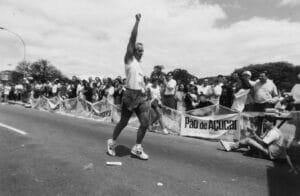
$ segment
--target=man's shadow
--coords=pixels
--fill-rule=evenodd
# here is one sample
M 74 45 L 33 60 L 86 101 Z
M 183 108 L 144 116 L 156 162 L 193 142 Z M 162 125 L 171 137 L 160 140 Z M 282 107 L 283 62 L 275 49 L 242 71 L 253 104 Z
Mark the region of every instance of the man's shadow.
M 122 157 L 126 156 L 131 155 L 131 149 L 126 146 L 122 145 L 117 145 L 115 149 L 116 155 L 118 157 Z
M 140 159 L 131 153 L 131 149 L 126 146 L 122 145 L 117 145 L 115 149 L 116 155 L 116 157 L 120 157 L 129 156 L 132 158 L 133 158 Z

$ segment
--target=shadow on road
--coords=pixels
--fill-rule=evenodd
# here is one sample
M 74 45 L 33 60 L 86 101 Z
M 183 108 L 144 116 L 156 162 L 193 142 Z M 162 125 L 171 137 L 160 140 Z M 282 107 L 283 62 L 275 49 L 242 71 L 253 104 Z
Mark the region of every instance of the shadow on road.
M 267 174 L 268 182 L 269 196 L 282 196 L 286 195 L 291 196 L 299 196 L 300 194 L 300 174 L 297 175 L 289 172 L 289 168 L 286 163 L 285 161 L 281 162 L 273 162 L 275 166 L 271 167 L 267 167 Z
M 116 154 L 116 156 L 121 157 L 122 157 L 126 156 L 131 155 L 131 149 L 123 145 L 119 145 L 115 148 Z

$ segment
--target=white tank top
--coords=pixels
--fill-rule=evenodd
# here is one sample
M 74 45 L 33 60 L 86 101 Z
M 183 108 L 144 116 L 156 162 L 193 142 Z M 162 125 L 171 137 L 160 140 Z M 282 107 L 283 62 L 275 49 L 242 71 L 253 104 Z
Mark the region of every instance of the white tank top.
M 125 71 L 127 86 L 128 88 L 138 90 L 144 90 L 145 86 L 144 79 L 144 74 L 140 66 L 140 64 L 134 57 L 133 60 L 127 64 L 125 64 Z

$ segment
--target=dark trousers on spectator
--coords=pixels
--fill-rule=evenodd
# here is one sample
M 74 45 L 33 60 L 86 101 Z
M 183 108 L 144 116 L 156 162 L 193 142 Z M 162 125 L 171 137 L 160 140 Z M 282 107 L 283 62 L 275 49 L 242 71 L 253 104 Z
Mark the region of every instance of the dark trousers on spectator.
M 266 112 L 264 111 L 268 108 L 274 108 L 275 106 L 274 104 L 270 103 L 254 103 L 253 107 L 253 111 L 258 112 Z M 263 118 L 259 117 L 257 123 L 257 125 L 256 125 L 259 131 L 259 134 L 262 134 L 262 126 Z
M 177 108 L 177 100 L 175 99 L 175 95 L 164 95 L 164 100 L 163 98 L 164 105 L 171 108 L 176 110 Z
M 265 109 L 268 108 L 274 108 L 275 106 L 274 104 L 270 103 L 254 103 L 253 107 L 253 111 L 258 112 L 265 112 Z
M 294 108 L 296 111 L 300 111 L 300 103 L 296 103 L 298 104 L 294 104 Z

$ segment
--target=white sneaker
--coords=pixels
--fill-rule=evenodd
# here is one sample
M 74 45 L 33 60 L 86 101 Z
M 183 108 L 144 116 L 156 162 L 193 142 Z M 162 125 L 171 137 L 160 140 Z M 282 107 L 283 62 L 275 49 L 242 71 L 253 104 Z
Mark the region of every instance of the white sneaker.
M 115 150 L 116 146 L 116 141 L 115 143 L 112 139 L 108 139 L 107 142 L 107 153 L 112 156 L 116 156 Z
M 221 145 L 223 146 L 226 151 L 230 151 L 232 149 L 231 146 L 232 142 L 228 142 L 221 140 L 220 141 Z
M 149 156 L 144 152 L 142 147 L 141 146 L 139 147 L 136 145 L 134 145 L 131 151 L 132 154 L 143 160 L 148 160 L 149 158 Z
M 164 128 L 162 131 L 164 134 L 168 135 L 169 133 L 169 131 L 168 130 Z

